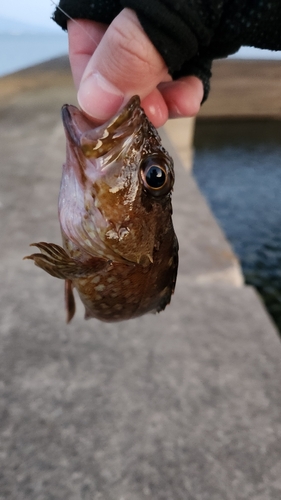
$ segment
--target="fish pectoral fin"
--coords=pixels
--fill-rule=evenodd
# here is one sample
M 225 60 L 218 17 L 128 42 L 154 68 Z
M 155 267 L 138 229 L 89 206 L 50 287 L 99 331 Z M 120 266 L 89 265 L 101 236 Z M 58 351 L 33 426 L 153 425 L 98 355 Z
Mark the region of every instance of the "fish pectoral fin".
M 75 300 L 73 292 L 73 284 L 71 280 L 67 279 L 66 281 L 65 279 L 65 298 L 66 318 L 66 322 L 69 323 L 72 319 L 75 313 L 76 308 L 75 305 Z
M 55 244 L 51 243 L 40 242 L 29 245 L 31 246 L 35 246 L 40 249 L 41 253 L 36 253 L 24 258 L 33 260 L 36 265 L 44 270 L 52 276 L 62 279 L 68 279 L 72 277 L 76 274 L 77 270 L 77 262 L 68 255 L 63 248 Z
M 101 269 L 107 265 L 107 262 L 99 258 L 90 258 L 88 263 L 81 262 L 69 256 L 63 248 L 58 245 L 51 243 L 40 242 L 29 245 L 32 246 L 36 246 L 42 253 L 36 253 L 23 258 L 33 260 L 36 265 L 44 270 L 52 276 L 62 279 L 73 279 L 82 277 L 86 277 Z

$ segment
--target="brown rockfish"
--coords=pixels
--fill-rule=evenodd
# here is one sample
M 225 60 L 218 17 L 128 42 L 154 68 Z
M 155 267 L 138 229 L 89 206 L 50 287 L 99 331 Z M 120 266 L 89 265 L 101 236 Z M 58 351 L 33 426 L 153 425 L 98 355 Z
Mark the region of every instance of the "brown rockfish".
M 134 96 L 119 113 L 107 122 L 97 127 L 78 109 L 70 104 L 62 107 L 62 115 L 67 141 L 67 158 L 63 168 L 59 199 L 59 217 L 64 248 L 52 243 L 35 243 L 41 252 L 26 257 L 53 276 L 65 280 L 65 289 L 67 321 L 71 320 L 75 312 L 73 289 L 75 287 L 85 307 L 85 318 L 94 317 L 104 321 L 115 321 L 133 318 L 151 311 L 160 312 L 169 302 L 175 286 L 178 262 L 178 245 L 172 222 L 171 194 L 174 182 L 173 161 L 162 145 L 159 135 L 142 110 L 138 96 Z

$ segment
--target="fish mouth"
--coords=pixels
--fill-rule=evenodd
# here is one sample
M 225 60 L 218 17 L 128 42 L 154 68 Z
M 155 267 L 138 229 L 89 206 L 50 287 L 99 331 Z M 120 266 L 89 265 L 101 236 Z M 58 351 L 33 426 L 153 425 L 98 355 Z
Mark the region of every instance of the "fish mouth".
M 115 145 L 121 145 L 123 139 L 124 139 L 136 131 L 141 121 L 140 118 L 144 113 L 140 106 L 140 96 L 134 95 L 123 108 L 116 113 L 113 117 L 103 124 L 97 126 L 76 107 L 72 105 L 65 104 L 62 108 L 62 118 L 66 134 L 71 143 L 75 146 L 81 148 L 85 156 L 89 158 L 98 158 L 114 148 Z
M 64 105 L 62 109 L 62 118 L 66 135 L 67 159 L 64 165 L 59 198 L 59 218 L 63 236 L 91 256 L 102 255 L 108 259 L 121 261 L 128 260 L 118 253 L 109 242 L 105 240 L 104 233 L 109 229 L 109 218 L 105 214 L 106 206 L 112 212 L 111 200 L 116 200 L 115 187 L 118 195 L 118 178 L 121 187 L 125 189 L 127 198 L 135 193 L 138 182 L 124 184 L 124 172 L 121 176 L 124 161 L 129 151 L 135 147 L 139 149 L 143 134 L 142 129 L 147 120 L 140 104 L 139 96 L 133 96 L 123 108 L 104 124 L 98 125 L 85 116 L 83 112 L 73 105 Z M 120 208 L 120 218 L 124 210 Z

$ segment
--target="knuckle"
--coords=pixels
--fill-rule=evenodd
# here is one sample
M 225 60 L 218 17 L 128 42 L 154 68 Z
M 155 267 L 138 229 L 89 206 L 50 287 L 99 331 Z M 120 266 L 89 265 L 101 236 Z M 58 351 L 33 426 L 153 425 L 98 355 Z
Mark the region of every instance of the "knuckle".
M 110 42 L 115 64 L 120 72 L 129 70 L 131 75 L 135 74 L 133 79 L 138 80 L 141 76 L 142 80 L 148 78 L 152 75 L 157 75 L 163 71 L 164 64 L 161 57 L 151 43 L 142 30 L 137 26 L 133 24 L 125 31 L 117 22 L 111 24 Z
M 124 60 L 128 61 L 128 64 L 132 64 L 135 66 L 143 66 L 145 67 L 150 65 L 148 59 L 149 54 L 142 39 L 135 36 L 129 32 L 125 32 L 115 25 L 111 33 L 112 40 L 111 40 L 113 47 L 118 48 L 118 52 L 120 60 Z

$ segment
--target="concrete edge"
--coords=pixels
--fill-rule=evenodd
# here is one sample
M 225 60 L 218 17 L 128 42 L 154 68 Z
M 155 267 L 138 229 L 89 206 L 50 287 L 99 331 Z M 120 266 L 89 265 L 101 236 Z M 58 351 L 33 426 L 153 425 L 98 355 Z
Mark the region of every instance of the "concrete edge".
M 219 226 L 196 182 L 194 178 L 191 179 L 195 185 L 193 189 L 194 195 L 198 200 L 199 206 L 203 202 L 206 206 L 207 217 L 210 219 L 210 225 L 215 225 L 218 233 L 220 233 L 220 237 L 222 244 L 222 248 L 228 247 L 228 263 L 225 267 L 225 255 L 217 269 L 197 275 L 193 282 L 200 285 L 219 285 L 224 284 L 236 287 L 243 287 L 245 284 L 242 269 L 239 260 L 232 247 Z M 167 149 L 172 150 L 172 155 L 177 166 L 186 172 L 188 181 L 188 175 L 192 175 L 193 155 L 193 145 L 195 122 L 195 118 L 182 118 L 184 119 L 169 120 L 163 128 L 164 142 L 168 139 Z M 186 277 L 188 282 L 191 280 Z

